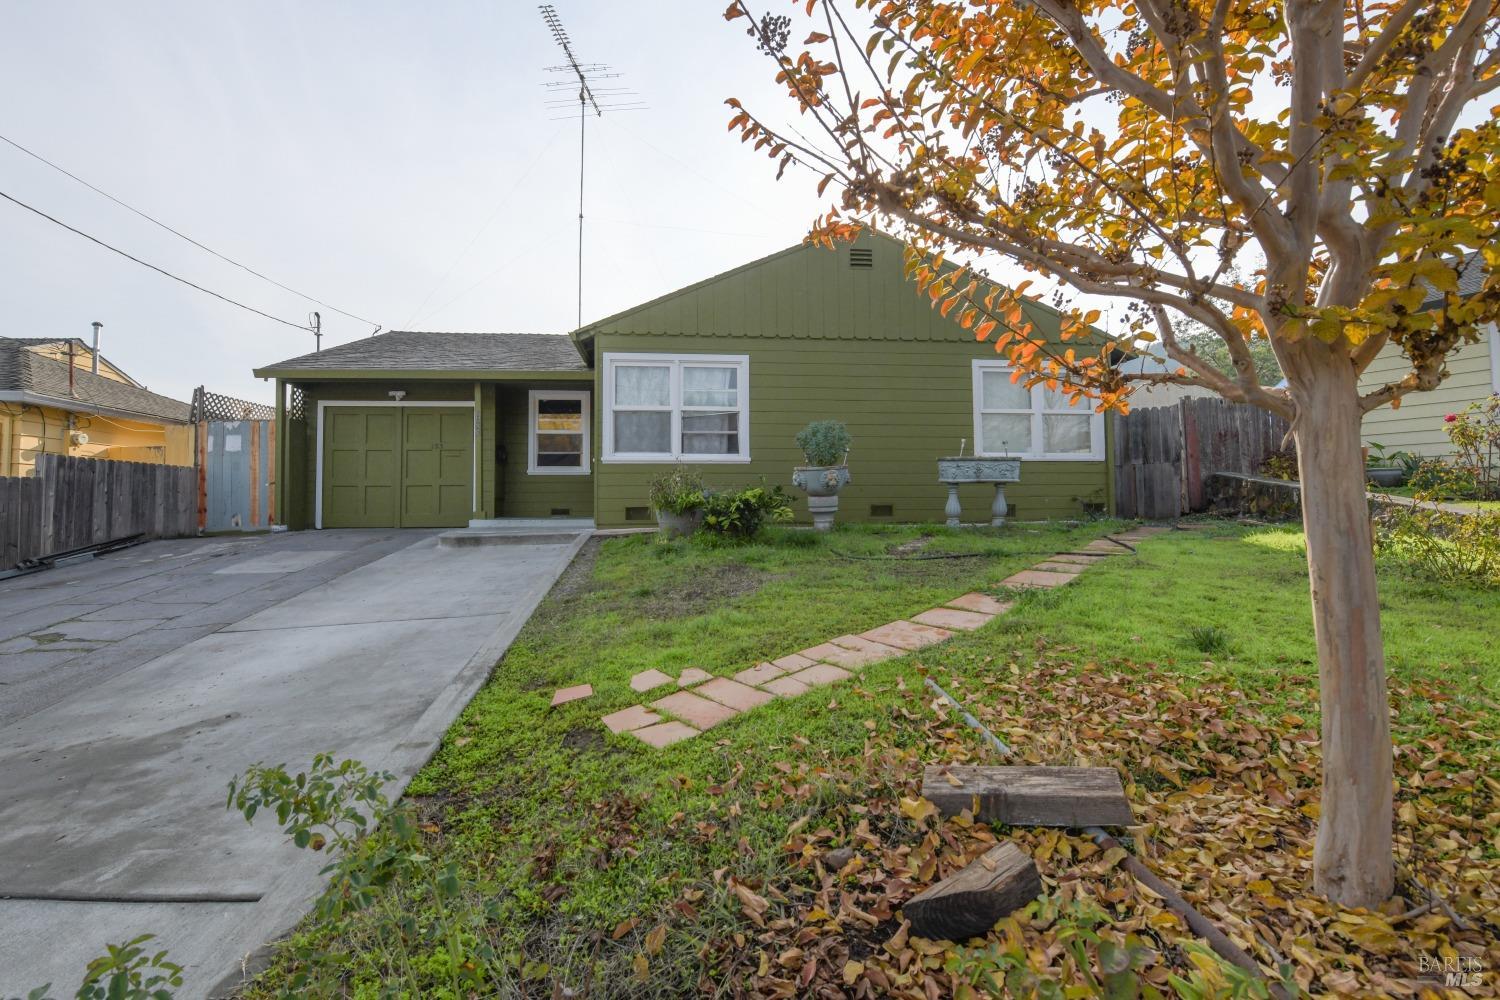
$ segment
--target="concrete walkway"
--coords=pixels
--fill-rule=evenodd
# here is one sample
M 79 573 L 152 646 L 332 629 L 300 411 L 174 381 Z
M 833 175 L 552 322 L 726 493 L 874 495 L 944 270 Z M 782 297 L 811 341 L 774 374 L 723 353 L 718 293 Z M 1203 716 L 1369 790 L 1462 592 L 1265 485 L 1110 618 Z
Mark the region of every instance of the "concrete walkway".
M 454 549 L 439 546 L 432 532 L 331 532 L 160 542 L 77 565 L 0 583 L 0 974 L 0 996 L 20 995 L 50 980 L 56 995 L 72 995 L 88 960 L 112 944 L 148 931 L 189 973 L 181 998 L 207 997 L 247 954 L 294 924 L 317 894 L 323 857 L 286 844 L 270 816 L 252 826 L 224 809 L 227 780 L 256 761 L 302 766 L 325 749 L 398 774 L 401 785 L 419 768 L 587 536 L 529 544 Z

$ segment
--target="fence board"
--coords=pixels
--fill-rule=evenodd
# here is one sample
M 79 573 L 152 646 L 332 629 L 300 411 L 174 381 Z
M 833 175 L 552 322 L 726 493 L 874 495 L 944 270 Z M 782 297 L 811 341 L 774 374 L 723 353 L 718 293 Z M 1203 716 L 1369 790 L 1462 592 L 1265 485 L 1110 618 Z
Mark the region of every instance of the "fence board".
M 34 477 L 0 477 L 0 570 L 43 556 L 142 533 L 150 537 L 179 537 L 196 533 L 196 472 L 195 468 L 45 455 L 39 456 Z
M 1289 426 L 1283 418 L 1255 407 L 1209 398 L 1181 400 L 1177 405 L 1138 410 L 1116 420 L 1114 439 L 1115 502 L 1118 516 L 1143 519 L 1174 518 L 1184 512 L 1203 509 L 1206 504 L 1203 482 L 1216 472 L 1257 473 L 1267 457 L 1279 449 Z

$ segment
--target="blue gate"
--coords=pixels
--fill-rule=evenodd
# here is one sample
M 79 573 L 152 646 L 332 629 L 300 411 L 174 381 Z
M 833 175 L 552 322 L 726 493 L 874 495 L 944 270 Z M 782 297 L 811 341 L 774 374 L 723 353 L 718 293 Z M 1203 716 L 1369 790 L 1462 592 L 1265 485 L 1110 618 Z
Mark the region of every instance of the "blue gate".
M 203 496 L 201 523 L 205 531 L 246 531 L 265 530 L 274 523 L 272 476 L 274 449 L 273 422 L 266 420 L 214 421 L 199 423 Z

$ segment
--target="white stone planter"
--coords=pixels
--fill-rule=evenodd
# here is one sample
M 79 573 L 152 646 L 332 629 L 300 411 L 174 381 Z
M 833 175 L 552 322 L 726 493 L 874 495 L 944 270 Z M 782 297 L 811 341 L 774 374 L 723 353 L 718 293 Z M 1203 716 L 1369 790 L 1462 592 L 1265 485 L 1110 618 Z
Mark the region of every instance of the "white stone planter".
M 807 493 L 809 509 L 815 530 L 827 531 L 832 529 L 838 505 L 838 494 L 851 479 L 848 467 L 844 465 L 828 467 L 798 467 L 793 471 L 792 481 L 795 486 Z
M 656 510 L 656 517 L 661 537 L 666 538 L 686 537 L 695 533 L 701 525 L 703 518 L 703 512 L 700 508 L 682 513 L 674 513 Z
M 1007 503 L 1004 492 L 1004 483 L 1019 482 L 1021 460 L 1009 458 L 958 457 L 938 458 L 939 481 L 949 487 L 949 496 L 945 508 L 946 522 L 949 527 L 958 527 L 961 522 L 961 508 L 958 495 L 958 485 L 965 483 L 993 483 L 996 489 L 991 511 L 991 526 L 1003 526 L 1007 510 Z

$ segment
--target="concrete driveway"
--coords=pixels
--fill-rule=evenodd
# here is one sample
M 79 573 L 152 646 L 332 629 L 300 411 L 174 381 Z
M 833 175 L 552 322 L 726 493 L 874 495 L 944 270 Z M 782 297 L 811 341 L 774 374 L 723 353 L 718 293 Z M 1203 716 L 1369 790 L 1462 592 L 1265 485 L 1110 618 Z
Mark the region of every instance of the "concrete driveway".
M 223 807 L 229 778 L 254 762 L 286 763 L 295 771 L 324 749 L 409 778 L 425 760 L 586 537 L 467 548 L 443 548 L 431 532 L 327 531 L 242 538 L 161 541 L 86 562 L 0 583 L 0 996 L 20 995 L 50 980 L 57 996 L 73 994 L 87 961 L 111 944 L 149 931 L 189 973 L 183 998 L 212 995 L 247 954 L 292 925 L 316 896 L 323 857 L 289 846 L 269 818 L 252 827 Z

